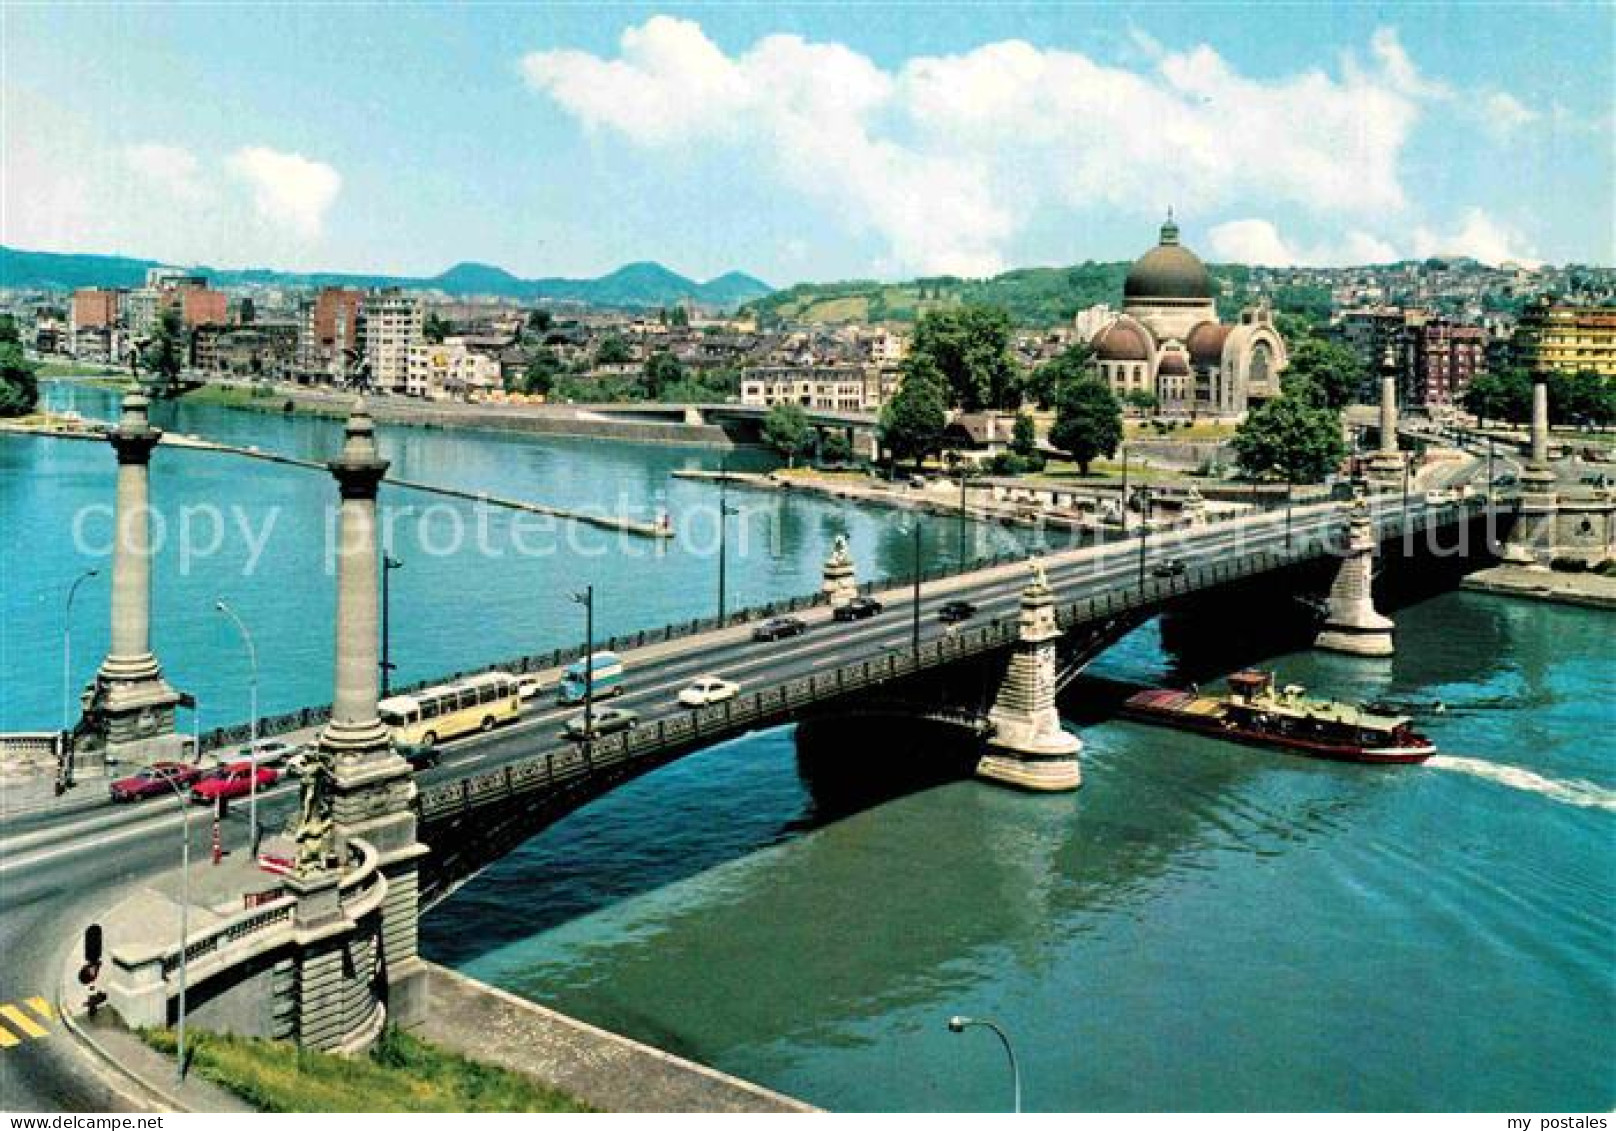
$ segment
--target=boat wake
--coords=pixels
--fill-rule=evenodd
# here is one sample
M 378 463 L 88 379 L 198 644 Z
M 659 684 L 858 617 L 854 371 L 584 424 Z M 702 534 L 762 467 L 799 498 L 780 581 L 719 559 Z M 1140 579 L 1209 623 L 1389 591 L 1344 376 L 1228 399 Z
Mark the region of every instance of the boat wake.
M 1425 762 L 1425 766 L 1460 772 L 1512 788 L 1545 796 L 1560 802 L 1578 807 L 1616 812 L 1616 792 L 1587 781 L 1551 779 L 1519 767 L 1459 756 L 1434 755 Z

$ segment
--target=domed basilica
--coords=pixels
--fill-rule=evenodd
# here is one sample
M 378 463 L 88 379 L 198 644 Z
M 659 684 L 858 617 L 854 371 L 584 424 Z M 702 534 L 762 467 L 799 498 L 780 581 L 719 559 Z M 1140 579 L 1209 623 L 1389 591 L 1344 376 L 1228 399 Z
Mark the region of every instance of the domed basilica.
M 1090 337 L 1099 374 L 1118 396 L 1134 391 L 1154 392 L 1163 413 L 1229 417 L 1242 417 L 1251 403 L 1279 395 L 1279 373 L 1287 363 L 1287 351 L 1265 303 L 1243 310 L 1236 325 L 1221 324 L 1216 311 L 1213 280 L 1200 258 L 1179 243 L 1179 231 L 1170 213 L 1160 232 L 1160 242 L 1136 261 L 1125 278 L 1122 313 L 1111 317 Z

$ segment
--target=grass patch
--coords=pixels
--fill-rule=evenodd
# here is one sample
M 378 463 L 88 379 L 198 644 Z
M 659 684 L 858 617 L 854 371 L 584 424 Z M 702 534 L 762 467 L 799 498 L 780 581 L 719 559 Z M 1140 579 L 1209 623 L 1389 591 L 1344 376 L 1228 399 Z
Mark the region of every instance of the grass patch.
M 128 384 L 128 373 L 126 368 L 98 364 L 73 361 L 41 360 L 37 365 L 37 375 L 42 378 L 59 377 L 118 377 L 117 385 Z
M 191 1070 L 234 1093 L 261 1111 L 273 1112 L 579 1112 L 593 1109 L 524 1075 L 471 1060 L 394 1029 L 388 1029 L 369 1054 L 350 1058 L 300 1049 L 289 1043 L 208 1033 L 192 1034 Z M 147 1044 L 171 1056 L 175 1050 L 175 1034 L 167 1029 L 142 1031 Z

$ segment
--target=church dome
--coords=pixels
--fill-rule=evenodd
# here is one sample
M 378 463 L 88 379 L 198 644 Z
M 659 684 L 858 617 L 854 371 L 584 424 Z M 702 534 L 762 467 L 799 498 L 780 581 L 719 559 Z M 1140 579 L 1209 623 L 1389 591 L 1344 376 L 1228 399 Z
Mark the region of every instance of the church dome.
M 1167 376 L 1189 376 L 1191 372 L 1187 359 L 1183 353 L 1175 350 L 1163 354 L 1158 370 L 1159 374 Z
M 1099 361 L 1148 361 L 1151 353 L 1151 346 L 1147 331 L 1132 319 L 1122 318 L 1111 323 L 1096 334 L 1090 342 Z
M 1202 261 L 1191 251 L 1179 244 L 1178 228 L 1170 216 L 1162 226 L 1159 244 L 1137 260 L 1129 270 L 1124 285 L 1124 300 L 1210 300 L 1213 295 L 1212 279 Z
M 1231 331 L 1232 327 L 1209 321 L 1198 323 L 1190 332 L 1186 344 L 1192 359 L 1199 365 L 1220 365 L 1225 343 Z

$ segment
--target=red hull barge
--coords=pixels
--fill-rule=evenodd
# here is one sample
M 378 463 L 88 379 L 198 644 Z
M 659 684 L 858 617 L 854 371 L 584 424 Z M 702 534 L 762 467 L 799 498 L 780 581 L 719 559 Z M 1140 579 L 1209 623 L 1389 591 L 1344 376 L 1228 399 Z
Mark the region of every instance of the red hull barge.
M 1437 752 L 1433 742 L 1412 730 L 1410 718 L 1375 712 L 1352 705 L 1307 698 L 1299 685 L 1289 685 L 1276 692 L 1273 673 L 1246 671 L 1230 675 L 1228 696 L 1206 696 L 1194 691 L 1150 690 L 1137 693 L 1124 702 L 1124 714 L 1138 721 L 1180 729 L 1250 745 L 1275 748 L 1297 755 L 1336 761 L 1394 764 L 1421 763 Z

